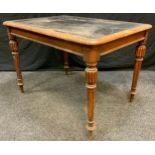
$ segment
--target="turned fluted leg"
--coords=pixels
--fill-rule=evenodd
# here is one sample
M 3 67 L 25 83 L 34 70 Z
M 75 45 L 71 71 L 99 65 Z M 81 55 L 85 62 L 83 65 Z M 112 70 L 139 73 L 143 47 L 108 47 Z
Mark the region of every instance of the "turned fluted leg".
M 19 87 L 22 93 L 24 92 L 23 85 L 23 80 L 20 67 L 20 56 L 19 51 L 18 44 L 16 40 L 16 37 L 12 35 L 8 32 L 9 38 L 9 43 L 11 51 L 14 61 L 16 70 L 17 78 L 17 84 Z
M 87 82 L 86 84 L 87 90 L 87 99 L 88 105 L 87 103 L 88 108 L 87 106 L 88 111 L 87 116 L 88 114 L 88 120 L 87 125 L 86 127 L 88 131 L 90 134 L 91 137 L 93 132 L 96 128 L 96 127 L 94 119 L 94 110 L 95 98 L 96 88 L 97 72 L 98 72 L 97 69 L 96 64 L 87 64 L 87 66 L 85 70 L 86 74 L 86 78 Z
M 134 68 L 133 78 L 132 82 L 131 93 L 130 98 L 130 102 L 132 102 L 136 93 L 136 89 L 139 76 L 139 74 L 141 67 L 144 55 L 145 55 L 146 46 L 145 45 L 145 41 L 143 41 L 139 42 L 139 45 L 138 45 L 135 53 L 136 57 Z
M 64 69 L 66 76 L 68 74 L 69 68 L 69 62 L 68 53 L 66 52 L 64 52 Z

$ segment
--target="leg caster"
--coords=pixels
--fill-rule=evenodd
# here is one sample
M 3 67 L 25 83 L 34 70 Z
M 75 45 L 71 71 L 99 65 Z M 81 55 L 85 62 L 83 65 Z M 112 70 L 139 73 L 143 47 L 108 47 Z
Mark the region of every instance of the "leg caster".
M 18 83 L 17 81 L 17 85 L 18 85 L 21 92 L 24 93 L 23 83 L 21 79 L 17 79 Z
M 93 122 L 89 122 L 88 120 L 86 128 L 87 130 L 88 138 L 89 140 L 93 140 L 95 136 L 95 133 L 94 133 L 96 129 L 96 126 L 94 120 Z

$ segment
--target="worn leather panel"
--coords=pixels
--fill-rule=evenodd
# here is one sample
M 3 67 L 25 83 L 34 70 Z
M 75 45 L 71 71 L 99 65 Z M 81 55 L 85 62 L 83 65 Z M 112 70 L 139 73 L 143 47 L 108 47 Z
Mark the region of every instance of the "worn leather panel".
M 33 27 L 37 27 L 41 28 L 46 29 L 57 31 L 64 33 L 70 34 L 87 38 L 91 38 L 94 39 L 105 36 L 111 34 L 126 30 L 134 28 L 139 26 L 143 24 L 137 23 L 128 22 L 109 20 L 99 19 L 71 16 L 61 15 L 63 16 L 55 16 L 39 18 L 26 19 L 22 20 L 15 20 L 15 22 L 18 22 L 24 24 L 29 25 Z

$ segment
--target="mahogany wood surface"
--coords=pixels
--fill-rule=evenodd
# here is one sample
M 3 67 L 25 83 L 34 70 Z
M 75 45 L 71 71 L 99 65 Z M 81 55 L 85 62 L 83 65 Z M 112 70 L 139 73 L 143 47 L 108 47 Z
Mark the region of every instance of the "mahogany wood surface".
M 82 56 L 86 64 L 85 75 L 86 73 L 86 81 L 88 108 L 88 115 L 87 130 L 92 133 L 96 128 L 94 117 L 96 85 L 98 71 L 96 66 L 101 56 L 105 55 L 132 44 L 138 43 L 136 51 L 136 57 L 133 77 L 131 91 L 130 101 L 132 101 L 135 95 L 140 70 L 146 47 L 146 40 L 148 35 L 148 31 L 152 26 L 148 24 L 133 23 L 129 22 L 118 21 L 108 20 L 89 18 L 80 17 L 64 16 L 54 16 L 50 17 L 27 19 L 23 20 L 7 21 L 3 23 L 8 28 L 9 42 L 15 64 L 18 84 L 23 93 L 23 81 L 20 66 L 20 59 L 19 55 L 18 44 L 16 40 L 16 36 L 36 42 L 59 49 L 64 51 L 64 65 L 65 73 L 68 73 L 69 66 L 68 57 L 68 53 L 76 54 L 77 55 Z

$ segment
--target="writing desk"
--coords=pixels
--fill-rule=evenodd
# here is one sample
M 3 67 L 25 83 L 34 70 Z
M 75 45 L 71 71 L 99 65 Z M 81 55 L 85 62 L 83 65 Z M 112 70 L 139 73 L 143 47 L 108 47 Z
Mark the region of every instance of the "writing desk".
M 15 64 L 17 76 L 17 83 L 22 92 L 24 92 L 23 87 L 23 81 L 20 66 L 20 55 L 18 47 L 18 44 L 16 40 L 16 36 L 36 42 L 59 49 L 64 51 L 64 66 L 66 74 L 69 68 L 68 61 L 68 53 L 70 53 L 81 56 L 84 60 L 86 64 L 86 70 L 85 68 L 86 78 L 87 95 L 88 105 L 88 115 L 87 130 L 92 133 L 96 128 L 94 118 L 94 107 L 97 75 L 98 71 L 97 67 L 97 63 L 100 59 L 100 57 L 113 52 L 119 49 L 135 43 L 138 43 L 135 54 L 136 56 L 132 83 L 130 101 L 132 101 L 135 95 L 137 83 L 141 66 L 145 52 L 146 46 L 146 40 L 148 35 L 148 31 L 152 26 L 148 24 L 144 24 L 127 22 L 108 20 L 89 18 L 70 16 L 66 16 L 56 16 L 40 18 L 27 19 L 21 20 L 7 21 L 3 23 L 8 28 L 9 44 L 11 49 Z

